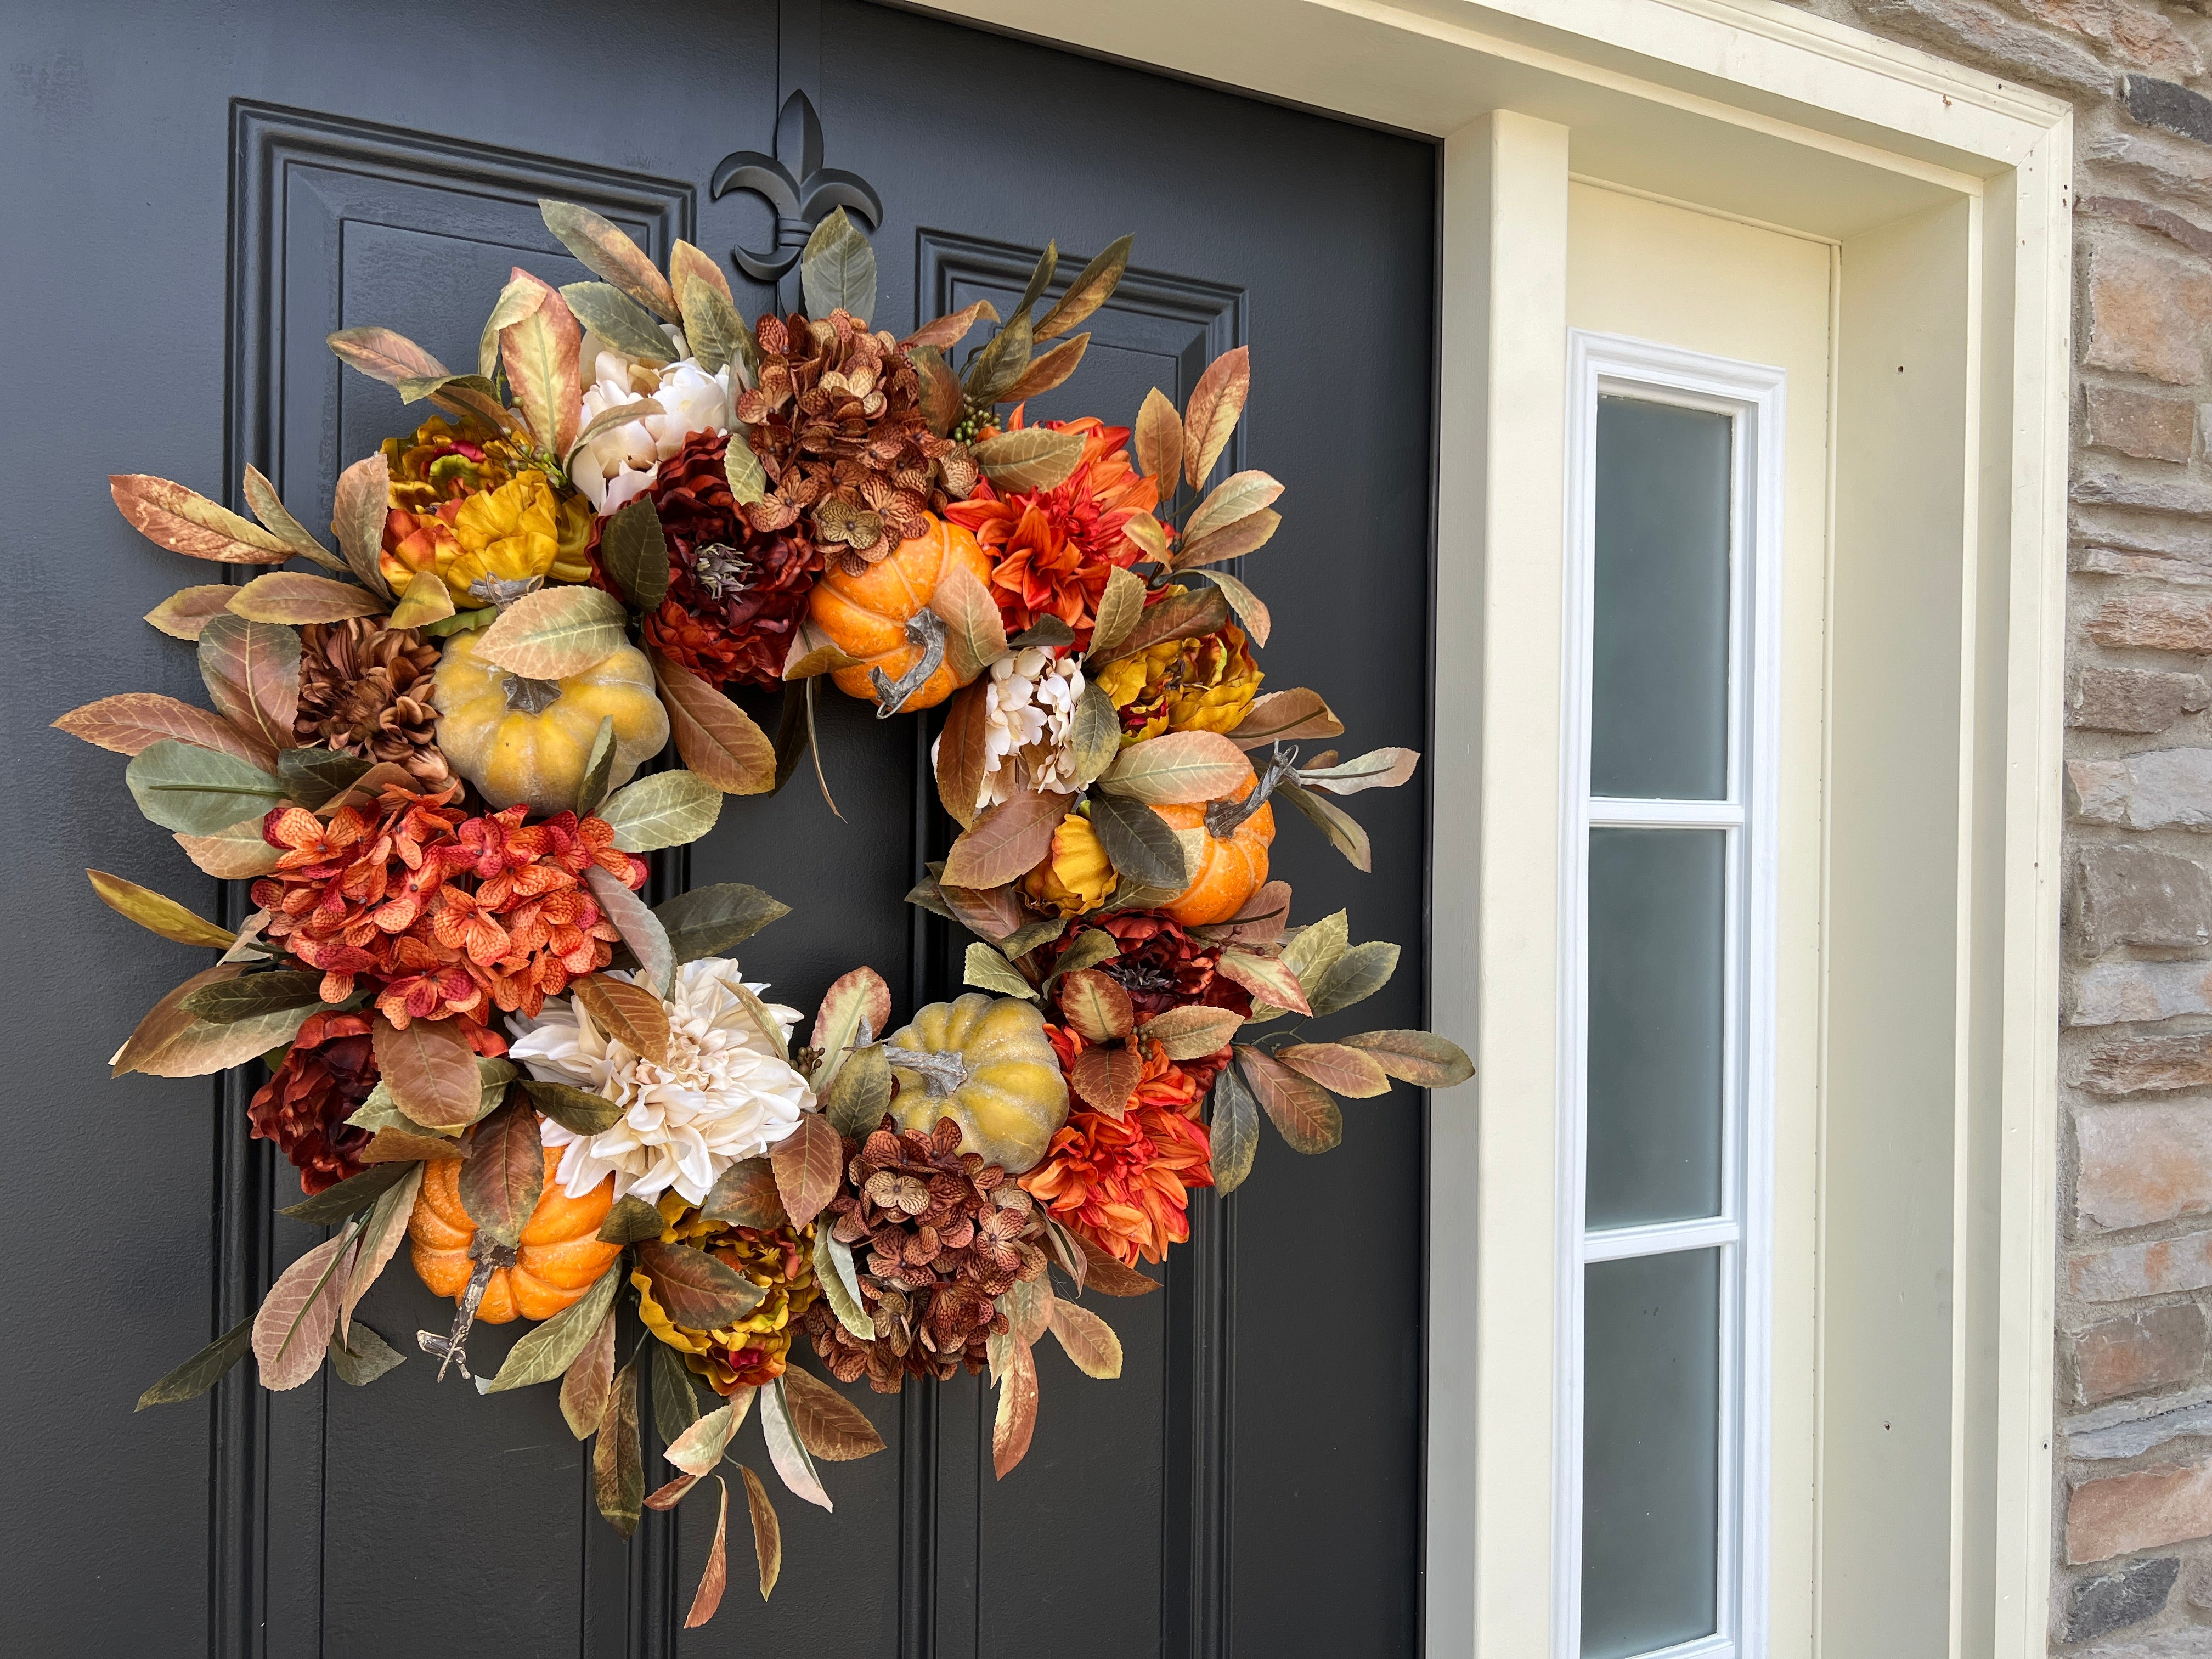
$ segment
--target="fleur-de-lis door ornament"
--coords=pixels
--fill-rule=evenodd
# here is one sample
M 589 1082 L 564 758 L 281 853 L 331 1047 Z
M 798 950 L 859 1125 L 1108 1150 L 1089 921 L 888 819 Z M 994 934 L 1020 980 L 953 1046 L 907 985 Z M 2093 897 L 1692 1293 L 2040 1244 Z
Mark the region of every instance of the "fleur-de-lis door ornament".
M 823 167 L 823 131 L 815 109 L 804 90 L 794 90 L 785 102 L 777 119 L 775 156 L 751 150 L 731 153 L 718 164 L 711 177 L 710 195 L 715 199 L 733 190 L 752 192 L 767 201 L 776 213 L 775 244 L 766 252 L 734 248 L 732 256 L 740 270 L 757 281 L 779 283 L 779 303 L 787 311 L 799 304 L 794 270 L 809 236 L 823 220 L 840 206 L 861 216 L 871 232 L 882 222 L 883 209 L 878 192 L 863 179 L 850 171 Z

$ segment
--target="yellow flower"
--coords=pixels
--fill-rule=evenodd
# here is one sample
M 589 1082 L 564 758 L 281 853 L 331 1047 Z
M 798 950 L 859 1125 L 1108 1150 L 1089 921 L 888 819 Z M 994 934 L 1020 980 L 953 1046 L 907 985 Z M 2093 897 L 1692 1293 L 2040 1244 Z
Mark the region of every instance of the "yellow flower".
M 1054 831 L 1050 855 L 1025 876 L 1023 888 L 1033 902 L 1068 917 L 1098 908 L 1115 889 L 1119 880 L 1087 817 L 1072 812 Z
M 660 1242 L 698 1248 L 762 1288 L 766 1296 L 750 1315 L 726 1328 L 702 1332 L 678 1325 L 653 1297 L 650 1277 L 641 1269 L 632 1272 L 641 1320 L 658 1339 L 684 1355 L 686 1366 L 726 1397 L 739 1386 L 761 1386 L 783 1373 L 790 1346 L 803 1316 L 819 1296 L 811 1263 L 813 1227 L 751 1229 L 707 1218 L 673 1192 L 664 1193 L 657 1205 L 665 1223 Z
M 380 567 L 395 591 L 402 591 L 416 573 L 435 570 L 459 607 L 478 607 L 490 601 L 489 592 L 472 590 L 472 584 L 489 581 L 521 581 L 534 578 L 580 582 L 590 575 L 586 548 L 591 526 L 590 509 L 578 498 L 560 499 L 546 473 L 532 468 L 495 488 L 447 501 L 423 515 L 395 507 L 388 515 Z
M 1170 731 L 1205 730 L 1226 734 L 1242 722 L 1264 677 L 1251 658 L 1244 632 L 1231 623 L 1215 634 L 1158 643 L 1102 671 L 1097 680 L 1121 715 L 1123 746 Z

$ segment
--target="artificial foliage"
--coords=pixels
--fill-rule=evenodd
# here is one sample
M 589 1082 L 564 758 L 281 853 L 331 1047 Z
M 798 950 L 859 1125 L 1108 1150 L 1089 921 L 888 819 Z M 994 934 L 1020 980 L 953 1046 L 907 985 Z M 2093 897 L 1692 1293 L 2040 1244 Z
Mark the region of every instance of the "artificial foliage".
M 89 872 L 97 896 L 140 926 L 219 956 L 151 1010 L 113 1058 L 113 1072 L 185 1077 L 259 1064 L 250 1126 L 296 1167 L 304 1198 L 284 1213 L 333 1231 L 278 1276 L 257 1314 L 149 1389 L 141 1407 L 195 1397 L 250 1351 L 267 1388 L 371 1381 L 404 1358 L 358 1315 L 364 1294 L 401 1250 L 453 1316 L 412 1346 L 483 1394 L 544 1385 L 591 1455 L 599 1508 L 623 1534 L 714 1475 L 720 1518 L 690 1624 L 711 1617 L 727 1577 L 728 1462 L 756 1406 L 768 1463 L 803 1501 L 831 1506 L 819 1466 L 882 1449 L 864 1414 L 817 1372 L 885 1392 L 985 1370 L 1000 1390 L 992 1462 L 1003 1479 L 1031 1443 L 1039 1399 L 1033 1346 L 1049 1332 L 1087 1376 L 1118 1376 L 1121 1348 L 1093 1300 L 1156 1291 L 1152 1267 L 1190 1237 L 1193 1189 L 1232 1193 L 1250 1173 L 1264 1116 L 1297 1153 L 1329 1150 L 1345 1133 L 1339 1100 L 1461 1082 L 1471 1068 L 1455 1044 L 1413 1030 L 1303 1041 L 1301 1028 L 1382 988 L 1400 947 L 1352 939 L 1344 912 L 1293 927 L 1290 888 L 1268 872 L 1281 804 L 1364 871 L 1369 841 L 1338 798 L 1408 781 L 1412 750 L 1300 753 L 1343 730 L 1320 693 L 1268 681 L 1269 610 L 1230 568 L 1274 535 L 1281 484 L 1258 470 L 1213 479 L 1250 387 L 1243 348 L 1207 366 L 1182 407 L 1154 389 L 1127 420 L 1029 421 L 1024 404 L 1072 376 L 1130 255 L 1125 237 L 1060 287 L 1051 247 L 1006 316 L 982 301 L 902 338 L 873 325 L 874 255 L 841 210 L 814 232 L 801 264 L 805 312 L 744 320 L 714 261 L 678 241 L 665 271 L 598 215 L 549 201 L 545 223 L 594 276 L 557 289 L 517 268 L 462 369 L 377 326 L 330 337 L 343 361 L 434 410 L 343 471 L 326 544 L 250 469 L 242 516 L 174 482 L 118 475 L 112 497 L 133 526 L 168 550 L 252 576 L 185 587 L 147 619 L 195 650 L 210 707 L 128 692 L 68 712 L 57 726 L 127 757 L 131 794 L 204 872 L 245 884 L 249 914 L 234 933 L 131 880 Z M 969 932 L 960 996 L 902 1013 L 873 968 L 854 967 L 805 1015 L 743 976 L 733 952 L 787 907 L 735 883 L 647 904 L 649 861 L 807 770 L 836 810 L 813 732 L 824 687 L 898 718 L 935 708 L 934 782 L 957 836 L 907 900 Z M 765 1481 L 738 1462 L 766 1595 L 782 1547 Z M 489 1375 L 471 1366 L 471 1330 L 520 1318 L 531 1326 Z M 671 1474 L 647 1493 L 640 1400 L 650 1400 Z M 730 694 L 781 695 L 771 732 Z

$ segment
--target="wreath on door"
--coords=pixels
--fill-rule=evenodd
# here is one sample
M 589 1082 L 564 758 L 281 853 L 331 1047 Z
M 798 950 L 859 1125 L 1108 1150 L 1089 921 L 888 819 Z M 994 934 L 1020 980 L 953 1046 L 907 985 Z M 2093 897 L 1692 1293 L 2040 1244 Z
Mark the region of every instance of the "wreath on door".
M 1121 1347 L 1090 1299 L 1156 1291 L 1141 1270 L 1189 1237 L 1188 1191 L 1231 1192 L 1252 1170 L 1262 1115 L 1303 1154 L 1338 1144 L 1343 1097 L 1459 1083 L 1472 1068 L 1455 1044 L 1415 1030 L 1301 1041 L 1300 1026 L 1380 990 L 1400 947 L 1352 939 L 1344 912 L 1297 927 L 1268 855 L 1285 804 L 1364 871 L 1369 840 L 1334 798 L 1406 782 L 1419 757 L 1406 748 L 1302 755 L 1343 729 L 1316 690 L 1262 687 L 1269 611 L 1225 566 L 1269 542 L 1282 485 L 1249 470 L 1204 489 L 1241 417 L 1250 376 L 1243 347 L 1211 363 L 1182 410 L 1154 389 L 1127 426 L 1024 419 L 1024 404 L 1072 376 L 1131 252 L 1122 238 L 1059 292 L 1049 246 L 1009 314 L 980 301 L 902 339 L 873 329 L 873 252 L 840 209 L 815 230 L 800 262 L 805 313 L 744 322 L 715 261 L 678 240 L 665 273 L 603 216 L 548 201 L 545 224 L 598 279 L 556 288 L 516 268 L 459 373 L 388 328 L 332 334 L 344 362 L 439 411 L 346 469 L 336 485 L 331 551 L 249 467 L 244 517 L 172 481 L 117 475 L 112 498 L 135 529 L 173 552 L 267 574 L 182 589 L 147 620 L 195 647 L 212 709 L 143 691 L 100 699 L 56 724 L 122 755 L 132 798 L 204 872 L 250 883 L 251 912 L 235 933 L 128 879 L 88 872 L 102 901 L 161 937 L 222 952 L 150 1011 L 112 1059 L 112 1073 L 194 1077 L 261 1061 L 250 1121 L 297 1167 L 304 1198 L 282 1212 L 334 1231 L 276 1277 L 258 1311 L 147 1389 L 140 1407 L 196 1397 L 251 1350 L 266 1388 L 298 1388 L 323 1367 L 365 1385 L 403 1359 L 356 1311 L 398 1249 L 456 1316 L 418 1346 L 485 1394 L 546 1383 L 592 1456 L 598 1506 L 623 1534 L 717 1471 L 757 1405 L 768 1463 L 799 1498 L 830 1507 L 818 1466 L 883 1449 L 866 1415 L 792 1353 L 878 1391 L 987 1369 L 1000 1391 L 992 1458 L 1001 1478 L 1024 1455 L 1038 1410 L 1033 1346 L 1049 1332 L 1086 1376 L 1117 1376 Z M 813 734 L 824 680 L 888 718 L 942 706 L 934 781 L 959 834 L 907 899 L 968 929 L 964 994 L 898 1016 L 882 975 L 860 966 L 831 984 L 808 1027 L 731 954 L 787 908 L 750 885 L 716 884 L 647 906 L 646 854 L 705 836 L 728 797 L 774 793 L 806 766 L 836 811 Z M 779 1529 L 765 1484 L 740 1462 L 764 1596 L 780 1569 Z M 729 1486 L 718 1474 L 720 1517 L 688 1624 L 711 1617 L 726 1583 Z M 490 1375 L 470 1369 L 474 1324 L 534 1321 Z M 645 1390 L 673 1478 L 647 1494 L 639 1428 Z M 773 735 L 728 693 L 780 690 Z M 646 771 L 672 739 L 681 766 Z

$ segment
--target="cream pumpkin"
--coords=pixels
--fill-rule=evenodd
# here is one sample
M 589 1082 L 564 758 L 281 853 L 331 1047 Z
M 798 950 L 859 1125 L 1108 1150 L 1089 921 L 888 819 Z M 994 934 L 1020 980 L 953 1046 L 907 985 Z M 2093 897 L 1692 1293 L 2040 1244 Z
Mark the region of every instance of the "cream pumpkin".
M 1041 1012 L 1030 1003 L 969 992 L 950 1003 L 932 1004 L 919 1009 L 913 1022 L 888 1039 L 884 1046 L 900 1086 L 890 1110 L 902 1129 L 927 1133 L 943 1118 L 951 1118 L 963 1132 L 960 1147 L 1018 1175 L 1036 1164 L 1068 1115 L 1068 1091 Z
M 666 742 L 670 729 L 648 661 L 641 650 L 626 644 L 588 670 L 555 682 L 519 677 L 480 658 L 481 634 L 469 630 L 448 640 L 435 672 L 432 698 L 438 713 L 437 743 L 455 770 L 474 785 L 495 809 L 525 802 L 535 815 L 547 815 L 574 809 L 601 721 L 611 717 L 616 751 L 609 787 L 626 783 Z

